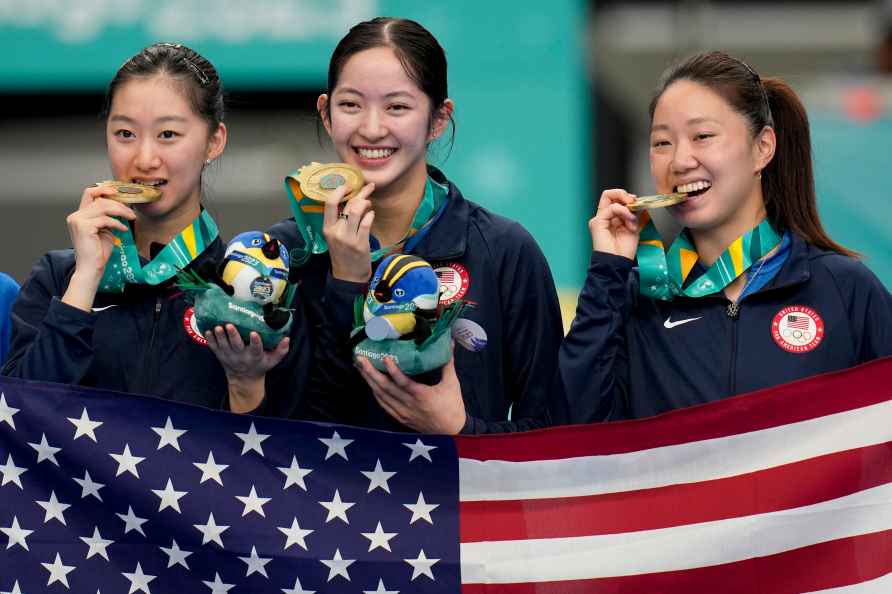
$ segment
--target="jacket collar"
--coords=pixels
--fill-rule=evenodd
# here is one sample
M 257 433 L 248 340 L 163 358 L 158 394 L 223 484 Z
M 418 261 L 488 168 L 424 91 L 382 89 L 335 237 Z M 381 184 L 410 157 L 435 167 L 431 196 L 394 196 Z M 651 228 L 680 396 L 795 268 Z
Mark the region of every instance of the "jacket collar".
M 465 254 L 467 247 L 469 221 L 473 206 L 465 199 L 457 186 L 448 180 L 442 172 L 433 166 L 428 166 L 428 173 L 433 180 L 448 187 L 448 205 L 440 218 L 415 248 L 414 254 L 429 261 L 439 261 L 458 258 Z
M 791 244 L 789 257 L 770 283 L 757 292 L 790 286 L 807 282 L 811 276 L 810 263 L 815 248 L 791 231 Z

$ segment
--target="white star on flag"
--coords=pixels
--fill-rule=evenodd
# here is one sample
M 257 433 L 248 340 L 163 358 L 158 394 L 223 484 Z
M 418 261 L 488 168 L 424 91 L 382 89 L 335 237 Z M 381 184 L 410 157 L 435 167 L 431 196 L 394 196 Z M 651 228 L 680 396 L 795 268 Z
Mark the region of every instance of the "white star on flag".
M 16 429 L 13 417 L 21 409 L 14 408 L 7 405 L 4 393 L 0 393 L 0 423 L 5 422 L 14 430 Z
M 58 581 L 63 584 L 66 588 L 70 588 L 67 578 L 67 574 L 74 571 L 75 567 L 64 565 L 59 553 L 57 551 L 54 563 L 40 563 L 49 573 L 48 586 Z
M 164 427 L 150 427 L 154 432 L 159 435 L 159 443 L 157 449 L 160 450 L 166 446 L 170 446 L 179 451 L 181 451 L 178 439 L 188 431 L 184 430 L 179 430 L 174 428 L 170 418 L 168 416 Z
M 98 443 L 95 435 L 94 430 L 103 424 L 102 422 L 92 421 L 89 417 L 85 407 L 80 418 L 66 418 L 77 428 L 73 439 L 75 440 L 82 436 L 87 436 L 93 441 Z
M 11 482 L 18 486 L 20 489 L 24 490 L 20 477 L 28 470 L 26 467 L 20 467 L 16 466 L 12 458 L 11 454 L 9 454 L 5 465 L 0 466 L 0 472 L 3 476 L 1 486 L 5 485 Z
M 263 506 L 269 502 L 271 498 L 258 497 L 255 487 L 252 485 L 249 495 L 245 496 L 236 496 L 236 498 L 243 503 L 244 507 L 242 517 L 246 516 L 249 512 L 254 512 L 265 518 Z
M 11 591 L 7 592 L 0 592 L 0 594 L 22 594 L 17 580 L 13 583 L 13 587 Z
M 125 524 L 124 533 L 126 534 L 134 530 L 140 533 L 141 535 L 146 536 L 142 528 L 142 524 L 146 523 L 148 520 L 136 516 L 133 511 L 132 506 L 128 506 L 128 510 L 127 514 L 115 513 Z
M 132 456 L 128 444 L 125 444 L 125 448 L 121 454 L 109 454 L 119 465 L 115 476 L 119 476 L 125 472 L 128 472 L 137 478 L 140 478 L 137 468 L 137 465 L 146 459 L 143 457 Z
M 418 438 L 414 444 L 408 443 L 401 444 L 411 449 L 411 452 L 409 460 L 410 462 L 420 457 L 432 462 L 430 452 L 438 447 L 436 446 L 430 446 L 426 445 Z
M 250 557 L 240 557 L 238 558 L 248 565 L 247 570 L 246 577 L 251 575 L 256 572 L 259 573 L 268 579 L 265 567 L 273 558 L 262 558 L 257 555 L 256 546 L 252 546 L 252 549 Z
M 149 588 L 148 584 L 157 577 L 153 575 L 147 575 L 143 573 L 140 563 L 138 562 L 133 573 L 122 573 L 123 576 L 131 582 L 131 585 L 128 594 L 133 594 L 139 591 L 143 591 L 147 594 L 151 594 Z
M 341 518 L 346 524 L 350 524 L 346 514 L 347 510 L 355 505 L 355 503 L 347 502 L 343 502 L 340 497 L 338 489 L 336 490 L 332 500 L 328 502 L 318 502 L 329 511 L 326 520 L 326 524 L 336 518 Z
M 234 586 L 234 584 L 227 584 L 222 582 L 220 578 L 219 573 L 215 573 L 215 578 L 214 582 L 202 581 L 206 586 L 211 589 L 211 594 L 227 594 Z
M 14 517 L 10 526 L 5 528 L 0 527 L 0 532 L 5 533 L 8 537 L 7 550 L 17 544 L 27 551 L 29 548 L 26 541 L 27 537 L 35 531 L 31 530 L 27 530 L 20 527 L 16 516 L 12 516 Z
M 440 505 L 438 504 L 427 504 L 424 498 L 423 493 L 419 492 L 419 496 L 417 502 L 414 504 L 402 504 L 413 513 L 409 523 L 412 524 L 417 520 L 422 519 L 433 525 L 433 522 L 430 513 Z
M 384 471 L 381 464 L 380 459 L 378 459 L 374 471 L 361 471 L 363 475 L 367 477 L 370 482 L 367 493 L 372 492 L 375 488 L 380 488 L 390 494 L 389 486 L 387 481 L 397 473 L 393 472 Z
M 431 570 L 432 566 L 441 559 L 427 559 L 423 550 L 423 548 L 416 559 L 404 559 L 405 562 L 412 566 L 413 570 L 411 581 L 424 574 L 432 580 L 435 579 Z
M 63 512 L 71 506 L 67 504 L 59 502 L 56 497 L 54 491 L 52 491 L 48 501 L 37 501 L 35 502 L 45 510 L 45 518 L 44 523 L 48 523 L 52 519 L 56 519 L 65 526 L 66 523 Z
M 223 484 L 221 474 L 229 465 L 217 464 L 214 459 L 213 452 L 211 451 L 208 456 L 207 462 L 203 463 L 193 463 L 193 465 L 200 469 L 203 473 L 199 483 L 203 483 L 207 480 L 213 480 L 223 487 Z
M 171 479 L 168 478 L 166 486 L 164 490 L 152 490 L 153 493 L 160 498 L 159 507 L 159 512 L 169 507 L 176 511 L 178 513 L 182 513 L 179 504 L 179 499 L 180 499 L 189 493 L 185 491 L 182 492 L 174 490 Z
M 346 447 L 355 440 L 341 438 L 338 432 L 334 430 L 332 438 L 317 438 L 328 447 L 326 454 L 325 461 L 335 455 L 341 456 L 344 460 L 348 460 L 346 452 Z
M 181 550 L 176 542 L 173 538 L 171 548 L 159 547 L 169 558 L 167 568 L 171 568 L 175 565 L 181 565 L 188 570 L 190 569 L 186 561 L 187 557 L 193 554 L 193 552 Z
M 283 490 L 292 485 L 297 485 L 305 491 L 307 490 L 304 479 L 314 469 L 302 469 L 299 465 L 295 455 L 293 456 L 291 466 L 289 467 L 277 467 L 286 477 L 285 486 L 284 484 Z
M 37 462 L 38 464 L 46 460 L 48 460 L 59 468 L 59 464 L 55 457 L 55 454 L 61 451 L 61 448 L 54 447 L 49 445 L 44 434 L 43 435 L 39 444 L 35 443 L 28 443 L 28 445 L 35 449 L 38 455 Z
M 84 479 L 80 479 L 74 478 L 73 480 L 79 484 L 82 488 L 82 493 L 81 498 L 83 499 L 90 495 L 92 495 L 100 501 L 103 501 L 99 493 L 99 489 L 103 488 L 105 485 L 92 481 L 88 471 L 86 469 Z
M 217 525 L 216 524 L 212 513 L 210 513 L 208 522 L 204 525 L 197 524 L 193 526 L 203 534 L 202 545 L 206 544 L 209 542 L 216 542 L 222 549 L 223 545 L 221 537 L 223 532 L 229 528 L 229 526 Z
M 399 594 L 399 590 L 387 590 L 383 584 L 383 580 L 379 578 L 378 586 L 376 590 L 372 591 L 367 590 L 363 591 L 363 594 Z
M 379 547 L 387 550 L 388 551 L 392 551 L 388 542 L 398 534 L 396 533 L 388 533 L 384 532 L 380 521 L 379 520 L 375 532 L 367 533 L 360 533 L 370 541 L 368 552 L 370 552 Z
M 277 527 L 278 530 L 285 534 L 287 538 L 283 550 L 284 550 L 294 544 L 297 544 L 306 551 L 309 551 L 304 538 L 315 531 L 311 529 L 301 529 L 299 525 L 296 517 L 294 517 L 293 522 L 290 528 L 284 527 Z
M 346 559 L 342 559 L 339 549 L 337 549 L 332 559 L 328 560 L 321 559 L 320 561 L 329 568 L 330 572 L 327 581 L 330 582 L 334 577 L 341 576 L 350 582 L 350 579 L 347 568 L 355 562 L 355 560 Z
M 90 559 L 93 555 L 101 555 L 106 561 L 110 560 L 106 549 L 109 545 L 113 544 L 114 540 L 103 539 L 98 531 L 98 527 L 94 527 L 94 531 L 92 537 L 80 537 L 80 539 L 90 547 L 86 555 L 86 559 Z
M 243 448 L 241 454 L 243 455 L 250 451 L 255 451 L 262 456 L 264 455 L 261 443 L 271 436 L 270 435 L 257 433 L 253 422 L 252 421 L 248 433 L 235 433 L 236 436 L 243 441 Z
M 304 590 L 300 582 L 299 578 L 295 578 L 295 582 L 294 587 L 290 589 L 286 588 L 282 589 L 283 594 L 315 594 L 317 591 Z

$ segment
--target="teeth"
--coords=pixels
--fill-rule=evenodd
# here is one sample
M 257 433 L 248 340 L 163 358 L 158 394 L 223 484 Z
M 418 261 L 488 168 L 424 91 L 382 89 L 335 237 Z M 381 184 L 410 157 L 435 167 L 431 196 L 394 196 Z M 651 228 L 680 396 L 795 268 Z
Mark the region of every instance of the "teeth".
M 377 149 L 372 149 L 360 148 L 356 150 L 363 158 L 374 159 L 380 159 L 388 157 L 396 150 L 391 148 Z
M 159 180 L 146 180 L 134 179 L 133 182 L 149 186 L 158 187 L 166 183 L 166 180 L 161 179 Z
M 694 192 L 694 191 L 703 190 L 711 187 L 711 183 L 706 181 L 698 181 L 694 182 L 677 186 L 677 191 L 681 193 Z

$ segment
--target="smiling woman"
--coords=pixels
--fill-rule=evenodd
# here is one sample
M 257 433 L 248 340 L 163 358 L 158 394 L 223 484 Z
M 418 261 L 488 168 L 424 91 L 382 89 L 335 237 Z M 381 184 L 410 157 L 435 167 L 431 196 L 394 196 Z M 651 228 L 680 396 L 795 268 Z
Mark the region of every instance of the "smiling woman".
M 686 199 L 668 209 L 684 229 L 669 246 L 663 241 L 646 212 L 635 215 L 629 207 L 636 197 L 620 188 L 602 193 L 596 214 L 589 222 L 594 251 L 575 320 L 561 348 L 560 373 L 567 395 L 568 421 L 581 422 L 647 416 L 847 367 L 892 354 L 892 296 L 863 264 L 826 234 L 817 213 L 807 114 L 795 92 L 781 79 L 760 77 L 748 64 L 718 51 L 691 57 L 666 71 L 651 105 L 650 170 L 659 193 L 687 192 Z
M 160 192 L 160 197 L 150 202 L 127 205 L 115 199 L 118 193 L 114 185 L 100 184 L 85 188 L 77 210 L 66 218 L 73 249 L 48 253 L 33 270 L 12 310 L 13 334 L 10 356 L 3 374 L 25 378 L 86 385 L 149 394 L 219 408 L 244 397 L 247 390 L 253 400 L 268 398 L 270 411 L 287 412 L 298 397 L 309 350 L 299 345 L 290 350 L 287 337 L 277 348 L 234 367 L 222 365 L 192 323 L 192 308 L 175 284 L 177 271 L 198 269 L 221 260 L 225 249 L 213 218 L 201 206 L 202 177 L 208 164 L 222 154 L 227 140 L 221 82 L 215 68 L 202 56 L 180 44 L 161 43 L 149 46 L 123 64 L 109 85 L 105 108 L 107 150 L 113 177 L 120 182 L 150 186 Z M 268 372 L 290 353 L 288 374 L 274 383 Z

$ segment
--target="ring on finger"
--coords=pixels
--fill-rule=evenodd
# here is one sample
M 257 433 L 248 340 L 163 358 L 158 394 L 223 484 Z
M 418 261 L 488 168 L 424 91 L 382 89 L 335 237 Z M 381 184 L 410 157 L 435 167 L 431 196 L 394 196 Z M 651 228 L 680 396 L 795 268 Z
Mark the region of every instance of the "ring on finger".
M 341 220 L 348 220 L 349 216 L 349 214 L 344 212 L 342 212 L 338 214 L 338 219 Z

